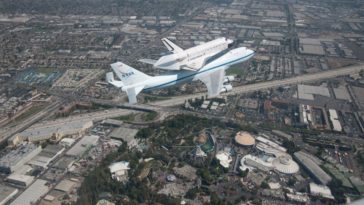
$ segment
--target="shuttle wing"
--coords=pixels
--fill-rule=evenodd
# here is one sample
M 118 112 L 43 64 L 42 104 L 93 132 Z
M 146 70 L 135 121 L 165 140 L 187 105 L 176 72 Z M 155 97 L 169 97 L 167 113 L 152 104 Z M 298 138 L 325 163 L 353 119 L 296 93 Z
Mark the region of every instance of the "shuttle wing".
M 219 95 L 222 89 L 223 85 L 224 77 L 225 77 L 225 73 L 224 69 L 220 69 L 218 70 L 207 74 L 199 78 L 206 86 L 208 90 L 208 96 L 210 97 L 214 97 Z
M 139 59 L 139 63 L 140 62 L 153 65 L 157 62 L 157 60 L 151 59 Z
M 187 68 L 188 67 L 192 70 L 196 71 L 203 67 L 205 63 L 205 59 L 201 58 L 199 59 L 197 59 L 187 64 Z
M 166 46 L 169 51 L 174 53 L 178 53 L 183 51 L 184 50 L 166 38 L 162 38 L 161 40 L 165 46 Z

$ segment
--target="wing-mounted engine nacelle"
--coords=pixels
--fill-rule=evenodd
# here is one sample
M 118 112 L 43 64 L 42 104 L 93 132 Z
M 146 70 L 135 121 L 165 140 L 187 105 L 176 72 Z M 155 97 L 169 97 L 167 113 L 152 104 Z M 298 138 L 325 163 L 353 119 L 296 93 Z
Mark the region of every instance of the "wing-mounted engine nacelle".
M 221 92 L 227 92 L 232 90 L 233 88 L 231 84 L 226 84 L 224 85 L 223 86 Z
M 235 80 L 235 77 L 233 76 L 225 76 L 224 83 L 229 83 Z

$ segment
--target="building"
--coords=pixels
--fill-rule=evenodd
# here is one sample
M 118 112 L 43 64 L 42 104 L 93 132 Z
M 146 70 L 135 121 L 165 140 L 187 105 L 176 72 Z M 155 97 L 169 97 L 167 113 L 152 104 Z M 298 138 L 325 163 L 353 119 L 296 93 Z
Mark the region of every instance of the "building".
M 274 158 L 270 157 L 262 157 L 254 156 L 249 154 L 243 157 L 240 162 L 241 166 L 240 167 L 239 166 L 240 170 L 245 171 L 246 169 L 251 170 L 256 168 L 262 171 L 266 171 L 267 172 L 274 169 L 272 162 Z
M 230 164 L 230 163 L 232 160 L 232 158 L 230 152 L 223 150 L 225 151 L 219 151 L 216 155 L 216 157 L 219 161 L 220 165 L 224 167 L 225 168 L 229 168 Z
M 310 194 L 313 196 L 321 197 L 329 199 L 334 199 L 334 196 L 333 196 L 329 187 L 323 185 L 319 185 L 314 183 L 311 183 L 309 184 Z
M 341 132 L 342 131 L 342 127 L 338 117 L 337 111 L 333 109 L 329 109 L 329 112 L 330 120 L 332 124 L 332 129 L 335 131 Z
M 134 147 L 138 145 L 138 141 L 135 138 L 136 133 L 137 135 L 138 130 L 136 129 L 127 128 L 123 127 L 119 127 L 121 128 L 117 128 L 112 131 L 109 136 L 113 139 L 121 140 L 127 143 L 128 147 L 130 148 Z
M 7 182 L 18 186 L 27 187 L 34 181 L 34 177 L 32 176 L 20 174 L 14 174 L 16 173 L 9 175 L 6 179 Z
M 11 187 L 1 184 L 0 185 L 0 205 L 5 205 L 10 200 L 17 194 L 19 190 L 15 188 Z
M 255 139 L 252 135 L 247 132 L 239 131 L 241 132 L 236 133 L 235 138 L 234 138 L 236 143 L 239 145 L 244 146 L 253 146 L 255 143 Z
M 314 100 L 314 96 L 317 95 L 325 96 L 326 97 L 331 97 L 330 93 L 327 87 L 321 86 L 316 86 L 304 85 L 300 84 L 297 86 L 298 92 L 298 97 L 299 99 L 310 100 Z
M 14 150 L 11 151 L 0 159 L 0 172 L 4 173 L 9 174 L 23 165 L 33 158 L 35 156 L 41 152 L 42 148 L 39 146 L 35 145 L 31 143 L 25 143 L 27 144 L 22 144 Z
M 67 148 L 72 146 L 75 142 L 76 140 L 72 138 L 64 138 L 59 142 L 60 146 L 61 144 L 62 146 Z
M 318 161 L 314 159 L 314 156 L 311 156 L 311 155 L 301 151 L 294 153 L 294 156 L 297 161 L 302 165 L 315 180 L 320 183 L 325 185 L 329 183 L 332 179 L 326 172 L 322 170 L 317 162 Z
M 70 194 L 76 186 L 77 184 L 76 182 L 66 179 L 63 180 L 59 183 L 57 185 L 54 189 L 65 193 L 68 194 Z
M 92 147 L 97 145 L 99 138 L 99 137 L 95 135 L 91 135 L 89 136 L 85 136 L 80 139 L 71 149 L 67 151 L 66 155 L 70 156 L 79 157 L 82 155 Z
M 121 162 L 116 162 L 110 165 L 109 168 L 111 175 L 113 179 L 119 181 L 119 182 L 124 181 L 128 180 L 127 179 L 128 173 L 129 168 L 130 170 L 129 163 L 130 162 L 123 161 L 119 161 Z
M 15 145 L 22 141 L 36 142 L 50 139 L 54 141 L 58 141 L 65 136 L 79 136 L 85 133 L 86 130 L 93 126 L 93 121 L 89 119 L 79 119 L 67 118 L 65 119 L 60 119 L 38 123 L 23 131 L 10 138 L 7 142 L 11 145 Z
M 30 186 L 20 195 L 9 205 L 26 205 L 37 204 L 37 203 L 50 189 L 51 188 L 47 185 L 49 182 L 45 180 L 39 179 L 38 179 Z
M 268 146 L 281 152 L 285 152 L 287 151 L 286 148 L 283 147 L 278 144 L 277 143 L 260 136 L 259 136 L 255 139 L 258 141 L 262 143 L 267 145 Z
M 59 145 L 48 145 L 36 156 L 31 159 L 28 163 L 29 164 L 33 166 L 35 166 L 43 168 L 47 168 L 48 164 L 51 162 L 58 156 L 62 153 L 64 152 L 65 148 Z
M 297 163 L 292 160 L 291 156 L 287 154 L 288 155 L 281 156 L 273 160 L 272 164 L 273 164 L 275 170 L 276 170 L 281 173 L 286 174 L 294 174 L 298 172 L 299 171 L 299 167 Z
M 256 168 L 263 171 L 267 171 L 274 170 L 279 172 L 283 174 L 294 174 L 298 172 L 299 168 L 298 164 L 294 161 L 290 155 L 286 153 L 286 149 L 274 142 L 262 137 L 257 137 L 258 142 L 255 147 L 259 154 L 257 156 L 251 155 L 247 155 L 242 158 L 240 162 L 241 164 L 240 170 L 251 169 L 249 170 Z

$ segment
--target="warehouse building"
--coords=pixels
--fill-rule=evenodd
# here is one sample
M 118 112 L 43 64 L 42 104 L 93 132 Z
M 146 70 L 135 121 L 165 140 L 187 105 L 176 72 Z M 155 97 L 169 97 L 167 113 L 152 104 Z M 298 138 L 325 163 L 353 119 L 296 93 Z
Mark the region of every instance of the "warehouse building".
M 17 186 L 26 187 L 27 187 L 34 181 L 34 177 L 33 176 L 18 174 L 13 174 L 9 175 L 6 179 L 7 182 L 13 184 Z
M 116 129 L 115 129 L 109 134 L 110 138 L 114 139 L 121 140 L 127 143 L 128 147 L 130 148 L 134 147 L 138 145 L 138 141 L 135 138 L 136 133 L 137 135 L 138 130 L 136 129 L 121 127 Z
M 51 139 L 49 140 L 58 141 L 65 136 L 80 136 L 85 133 L 85 131 L 93 126 L 93 122 L 89 119 L 85 119 L 81 120 L 77 118 L 73 119 L 74 118 L 68 118 L 66 119 L 60 119 L 51 121 L 47 121 L 36 124 L 12 137 L 8 141 L 9 145 L 16 145 L 26 140 L 30 142 L 36 142 Z
M 0 205 L 4 205 L 8 202 L 18 193 L 18 189 L 1 184 L 0 185 Z
M 321 86 L 317 86 L 305 85 L 299 84 L 297 87 L 298 95 L 296 96 L 300 99 L 309 100 L 313 100 L 315 99 L 315 95 L 319 95 L 327 97 L 331 97 L 330 93 L 327 87 Z
M 332 179 L 326 172 L 322 170 L 316 160 L 315 160 L 311 158 L 315 158 L 309 154 L 300 151 L 293 154 L 296 159 L 308 172 L 316 181 L 322 184 L 327 185 Z
M 63 180 L 58 184 L 57 185 L 54 189 L 65 193 L 68 194 L 70 194 L 73 190 L 76 187 L 77 183 L 68 179 L 65 179 Z
M 332 124 L 332 129 L 335 131 L 341 132 L 342 131 L 342 127 L 340 122 L 339 119 L 338 115 L 336 110 L 332 109 L 329 109 L 329 112 L 330 120 Z
M 31 159 L 28 163 L 29 164 L 33 166 L 44 168 L 44 169 L 47 168 L 48 164 L 51 162 L 58 156 L 62 153 L 64 152 L 65 148 L 59 145 L 49 145 L 43 149 L 39 154 Z
M 314 183 L 310 183 L 309 185 L 310 193 L 312 196 L 315 196 L 330 199 L 334 199 L 334 196 L 333 196 L 329 187 L 323 185 L 319 185 Z
M 88 135 L 90 136 L 85 136 L 83 137 L 66 153 L 66 155 L 75 157 L 79 157 L 89 150 L 91 147 L 96 146 L 99 139 L 99 137 L 95 135 Z
M 16 170 L 23 165 L 29 161 L 35 156 L 41 152 L 42 148 L 39 146 L 35 145 L 31 143 L 27 143 L 21 145 L 14 150 L 11 151 L 0 159 L 0 172 L 4 173 L 9 174 Z
M 26 205 L 37 204 L 37 203 L 41 198 L 43 196 L 48 192 L 50 188 L 48 185 L 49 182 L 45 180 L 39 179 L 38 179 L 30 186 L 20 195 L 9 205 Z

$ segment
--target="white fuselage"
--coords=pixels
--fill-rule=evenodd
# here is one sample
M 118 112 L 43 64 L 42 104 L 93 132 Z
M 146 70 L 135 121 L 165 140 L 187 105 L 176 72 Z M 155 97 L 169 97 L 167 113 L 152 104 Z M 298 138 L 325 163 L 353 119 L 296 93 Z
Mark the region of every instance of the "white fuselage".
M 145 91 L 162 88 L 190 81 L 194 81 L 199 79 L 200 77 L 205 75 L 216 71 L 222 69 L 226 70 L 232 65 L 240 63 L 245 61 L 249 59 L 254 56 L 254 51 L 245 48 L 245 47 L 241 47 L 232 50 L 228 52 L 220 57 L 210 62 L 197 71 L 190 71 L 186 70 L 182 71 L 176 71 L 170 74 L 152 77 L 142 82 L 132 85 L 133 87 L 138 86 L 143 86 Z M 121 89 L 125 90 L 128 89 L 128 86 L 125 86 Z
M 176 53 L 163 56 L 154 64 L 154 67 L 157 68 L 169 70 L 179 70 L 184 69 L 197 70 L 203 67 L 208 59 L 217 54 L 227 49 L 228 47 L 233 41 L 229 39 L 225 38 L 219 38 L 212 41 L 190 48 Z

